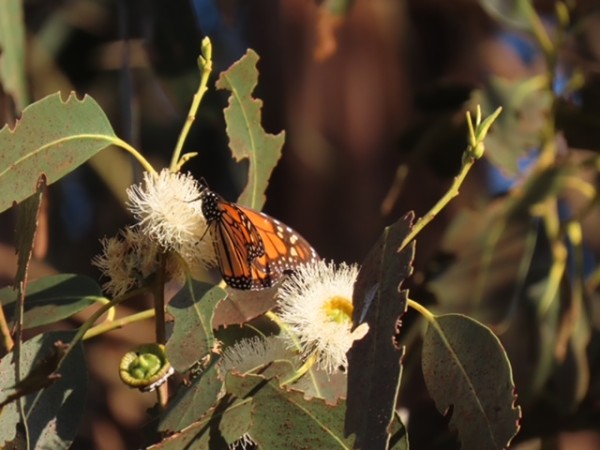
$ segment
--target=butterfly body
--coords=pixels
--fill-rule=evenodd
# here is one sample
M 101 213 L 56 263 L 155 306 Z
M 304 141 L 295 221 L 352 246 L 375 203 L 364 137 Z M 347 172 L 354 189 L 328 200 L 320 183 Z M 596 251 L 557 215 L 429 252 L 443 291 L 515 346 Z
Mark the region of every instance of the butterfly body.
M 273 286 L 287 273 L 294 270 L 298 265 L 318 259 L 318 255 L 308 242 L 292 229 L 279 221 L 263 213 L 227 201 L 203 184 L 201 192 L 202 210 L 209 228 L 222 277 L 229 286 L 243 290 L 259 290 Z

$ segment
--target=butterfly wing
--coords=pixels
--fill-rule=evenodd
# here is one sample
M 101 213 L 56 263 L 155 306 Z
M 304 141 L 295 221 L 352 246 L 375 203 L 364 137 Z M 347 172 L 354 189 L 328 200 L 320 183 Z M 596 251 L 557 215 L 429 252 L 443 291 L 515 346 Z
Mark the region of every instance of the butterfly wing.
M 257 258 L 252 262 L 258 272 L 267 273 L 271 276 L 267 283 L 270 286 L 277 282 L 283 275 L 296 269 L 298 265 L 319 259 L 317 253 L 307 241 L 290 227 L 267 215 L 247 208 L 239 207 L 248 218 L 260 235 L 265 253 L 263 257 Z
M 220 207 L 223 213 L 211 231 L 221 274 L 228 285 L 238 289 L 260 289 L 269 286 L 256 285 L 257 280 L 269 279 L 268 265 L 261 267 L 260 261 L 265 258 L 265 251 L 261 236 L 244 213 L 237 205 L 230 203 L 223 203 Z
M 286 273 L 292 271 L 300 264 L 318 259 L 318 255 L 306 240 L 288 226 L 265 214 L 227 201 L 204 186 L 202 191 L 203 211 L 210 228 L 221 274 L 226 283 L 233 288 L 245 290 L 257 290 L 271 287 Z

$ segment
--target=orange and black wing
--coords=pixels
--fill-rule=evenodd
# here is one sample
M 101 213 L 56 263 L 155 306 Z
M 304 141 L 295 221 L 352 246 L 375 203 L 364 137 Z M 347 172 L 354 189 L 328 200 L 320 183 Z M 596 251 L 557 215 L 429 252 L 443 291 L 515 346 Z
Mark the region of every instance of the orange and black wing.
M 264 250 L 264 256 L 255 259 L 253 263 L 258 271 L 269 274 L 268 286 L 275 284 L 283 275 L 296 269 L 298 265 L 319 259 L 317 253 L 306 240 L 290 227 L 267 215 L 247 208 L 239 207 L 248 218 L 260 235 Z
M 269 279 L 268 266 L 262 267 L 258 262 L 265 254 L 262 238 L 245 214 L 236 204 L 224 203 L 220 206 L 223 212 L 211 231 L 221 274 L 226 283 L 232 287 L 245 290 L 252 289 L 260 289 L 269 286 L 260 284 L 261 280 Z
M 316 252 L 305 239 L 289 227 L 267 215 L 227 201 L 203 185 L 202 190 L 202 209 L 210 230 L 222 277 L 230 287 L 245 290 L 257 290 L 271 287 L 286 273 L 292 271 L 300 264 L 318 259 Z

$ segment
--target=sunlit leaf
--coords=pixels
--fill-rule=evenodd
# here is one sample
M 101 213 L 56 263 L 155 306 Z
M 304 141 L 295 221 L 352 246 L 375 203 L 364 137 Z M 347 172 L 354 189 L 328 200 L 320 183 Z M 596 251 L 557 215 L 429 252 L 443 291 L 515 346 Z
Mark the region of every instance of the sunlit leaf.
M 26 329 L 57 322 L 71 316 L 93 304 L 97 298 L 103 298 L 101 289 L 97 283 L 89 277 L 73 274 L 60 274 L 46 277 L 36 280 L 28 284 L 25 304 L 24 327 Z M 12 314 L 17 296 L 16 291 L 10 287 L 0 289 L 0 302 L 5 308 L 8 320 L 13 320 Z
M 221 73 L 216 83 L 217 89 L 225 89 L 231 92 L 228 105 L 224 112 L 231 151 L 236 161 L 244 159 L 249 159 L 248 183 L 237 201 L 241 204 L 259 210 L 263 207 L 266 198 L 264 193 L 267 187 L 269 178 L 280 157 L 285 135 L 283 131 L 276 135 L 266 133 L 261 124 L 261 115 L 262 101 L 251 96 L 258 82 L 258 73 L 256 67 L 258 56 L 253 50 L 248 50 L 244 56 L 226 71 Z
M 456 313 L 434 317 L 434 323 L 429 325 L 423 341 L 422 360 L 423 374 L 427 388 L 434 401 L 439 412 L 450 415 L 449 427 L 457 433 L 463 450 L 500 450 L 506 448 L 519 429 L 520 409 L 515 403 L 516 399 L 510 363 L 497 337 L 487 328 L 478 322 L 465 316 Z
M 201 283 L 192 279 L 188 279 L 185 285 L 171 301 L 167 308 L 168 313 L 173 316 L 174 320 L 173 332 L 166 345 L 167 357 L 172 366 L 179 372 L 184 372 L 213 350 L 215 342 L 213 331 L 213 319 L 215 307 L 226 295 L 225 291 L 219 287 Z
M 414 255 L 414 242 L 398 253 L 400 245 L 411 229 L 414 215 L 409 213 L 396 223 L 386 229 L 362 266 L 356 281 L 353 298 L 354 308 L 353 319 L 355 326 L 365 322 L 369 324 L 369 331 L 363 339 L 356 341 L 348 353 L 348 405 L 345 433 L 356 435 L 357 447 L 379 449 L 387 448 L 389 443 L 389 427 L 393 419 L 401 373 L 401 361 L 404 351 L 395 341 L 400 325 L 400 317 L 405 313 L 408 292 L 401 289 L 401 285 L 412 272 L 412 262 Z
M 78 431 L 83 414 L 87 392 L 87 371 L 82 346 L 78 344 L 59 370 L 60 377 L 42 391 L 32 393 L 26 396 L 23 403 L 28 421 L 28 431 L 32 448 L 50 448 L 59 450 L 69 448 Z M 43 364 L 50 372 L 56 359 L 48 356 L 55 353 L 55 342 L 69 343 L 73 336 L 73 332 L 53 332 L 39 335 L 24 343 L 21 352 L 22 373 L 26 375 L 33 369 L 38 371 Z M 15 392 L 15 372 L 12 353 L 0 360 L 0 402 Z M 2 420 L 0 420 L 0 447 L 5 448 L 4 443 L 14 439 L 18 417 L 15 403 L 11 403 L 2 408 Z
M 59 92 L 32 104 L 23 110 L 21 118 L 12 131 L 7 125 L 0 130 L 0 147 L 2 151 L 0 162 L 0 184 L 5 187 L 0 192 L 0 213 L 16 202 L 20 202 L 35 192 L 38 178 L 41 174 L 45 174 L 49 186 L 85 162 L 109 144 L 109 139 L 116 137 L 107 117 L 97 103 L 88 95 L 79 101 L 73 93 L 63 103 Z

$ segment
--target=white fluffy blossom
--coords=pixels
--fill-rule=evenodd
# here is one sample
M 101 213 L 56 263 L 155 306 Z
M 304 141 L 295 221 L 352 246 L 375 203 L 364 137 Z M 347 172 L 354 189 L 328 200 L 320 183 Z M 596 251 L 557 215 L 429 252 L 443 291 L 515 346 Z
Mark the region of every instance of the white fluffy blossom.
M 165 169 L 158 174 L 144 173 L 144 178 L 142 183 L 130 187 L 127 191 L 128 198 L 127 207 L 138 221 L 137 225 L 141 231 L 165 250 L 172 250 L 178 253 L 192 266 L 198 265 L 204 267 L 211 266 L 215 258 L 214 251 L 207 230 L 207 224 L 201 209 L 200 189 L 197 181 L 190 174 L 175 173 Z
M 167 279 L 183 277 L 182 259 L 193 272 L 212 266 L 216 260 L 210 236 L 207 232 L 207 224 L 201 209 L 200 189 L 197 181 L 188 174 L 175 173 L 166 169 L 158 173 L 145 173 L 142 183 L 130 187 L 127 191 L 128 200 L 126 205 L 138 222 L 134 225 L 121 231 L 116 237 L 102 239 L 103 253 L 94 258 L 93 262 L 108 280 L 104 285 L 105 290 L 116 296 L 121 295 L 133 288 L 141 286 L 144 279 L 157 271 L 161 253 L 167 258 L 165 267 Z
M 280 307 L 280 318 L 290 329 L 289 346 L 296 346 L 298 341 L 305 358 L 315 353 L 318 366 L 329 373 L 333 373 L 340 368 L 347 368 L 347 352 L 355 341 L 365 336 L 368 331 L 368 325 L 364 323 L 351 332 L 353 307 L 352 300 L 353 288 L 358 272 L 357 265 L 349 266 L 343 263 L 337 268 L 333 262 L 327 263 L 321 260 L 299 267 L 297 271 L 284 281 L 278 293 L 278 303 Z M 296 336 L 296 341 L 290 336 Z

